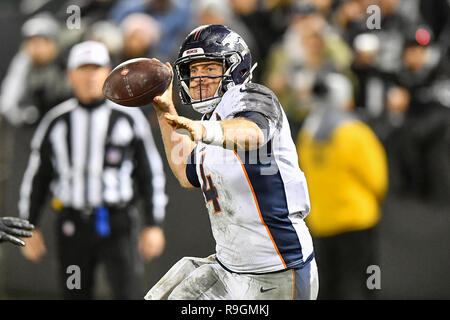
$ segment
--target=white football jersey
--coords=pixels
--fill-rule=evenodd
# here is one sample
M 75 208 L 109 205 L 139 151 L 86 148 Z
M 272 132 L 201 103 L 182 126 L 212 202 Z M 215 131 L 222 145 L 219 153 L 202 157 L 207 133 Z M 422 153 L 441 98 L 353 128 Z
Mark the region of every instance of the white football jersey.
M 192 184 L 201 187 L 204 196 L 212 227 L 212 232 L 216 242 L 216 256 L 219 263 L 231 271 L 239 273 L 265 273 L 283 270 L 300 268 L 313 258 L 313 246 L 309 231 L 303 220 L 310 210 L 310 203 L 305 176 L 299 167 L 297 153 L 286 116 L 276 96 L 267 88 L 258 84 L 250 83 L 234 87 L 226 92 L 208 121 L 231 119 L 241 112 L 257 112 L 263 114 L 269 122 L 268 142 L 258 150 L 237 152 L 220 147 L 201 143 L 197 144 L 191 155 L 192 164 L 187 167 L 187 175 Z

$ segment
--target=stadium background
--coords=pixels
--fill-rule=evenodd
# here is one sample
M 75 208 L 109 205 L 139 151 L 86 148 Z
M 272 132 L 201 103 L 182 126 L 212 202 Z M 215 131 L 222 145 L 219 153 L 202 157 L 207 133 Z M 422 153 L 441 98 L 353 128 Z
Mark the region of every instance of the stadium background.
M 379 225 L 380 235 L 380 251 L 381 287 L 379 297 L 385 299 L 450 299 L 450 256 L 448 248 L 450 241 L 450 206 L 414 197 L 399 197 L 389 193 L 383 205 L 383 215 Z M 166 190 L 170 198 L 168 205 L 165 224 L 166 240 L 166 248 L 162 256 L 146 265 L 146 278 L 143 284 L 143 294 L 167 271 L 170 266 L 183 256 L 206 256 L 214 252 L 214 244 L 201 194 L 197 191 L 186 191 L 181 188 L 171 173 L 166 160 L 164 160 L 167 183 Z M 58 293 L 55 279 L 56 269 L 55 248 L 52 224 L 54 218 L 47 208 L 44 216 L 42 229 L 46 240 L 48 252 L 40 263 L 34 264 L 24 259 L 17 248 L 10 245 L 1 245 L 0 250 L 0 299 L 58 299 Z M 28 157 L 26 150 L 27 142 L 33 132 L 28 129 L 16 130 L 2 121 L 0 131 L 0 176 L 1 180 L 0 215 L 17 215 L 18 190 Z M 27 16 L 20 12 L 20 1 L 2 0 L 0 4 L 0 79 L 3 79 L 12 58 L 19 48 L 22 40 L 21 27 Z M 101 268 L 98 273 L 100 285 L 96 290 L 99 298 L 109 298 Z M 23 148 L 23 157 L 18 161 L 11 162 L 10 154 L 11 148 Z M 153 133 L 161 155 L 165 154 L 157 127 L 153 125 Z M 189 111 L 185 111 L 187 115 L 192 115 Z

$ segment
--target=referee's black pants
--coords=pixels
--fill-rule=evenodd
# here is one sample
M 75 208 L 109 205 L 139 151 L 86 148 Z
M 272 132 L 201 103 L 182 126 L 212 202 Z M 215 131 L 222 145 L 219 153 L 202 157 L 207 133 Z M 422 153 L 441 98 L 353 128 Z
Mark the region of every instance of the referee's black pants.
M 93 299 L 95 271 L 99 263 L 103 263 L 113 299 L 139 299 L 139 276 L 142 270 L 141 262 L 137 252 L 137 244 L 136 221 L 127 209 L 109 209 L 110 234 L 106 236 L 99 235 L 95 226 L 95 214 L 88 214 L 84 212 L 66 208 L 57 212 L 57 245 L 59 264 L 60 284 L 64 299 Z M 76 273 L 79 269 L 79 282 L 76 281 Z

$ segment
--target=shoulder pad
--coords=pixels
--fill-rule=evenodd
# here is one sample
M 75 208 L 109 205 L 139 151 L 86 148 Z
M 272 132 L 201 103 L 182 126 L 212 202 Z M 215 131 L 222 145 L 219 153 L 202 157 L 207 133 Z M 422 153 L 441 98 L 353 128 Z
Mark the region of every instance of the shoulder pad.
M 282 110 L 278 99 L 270 89 L 262 85 L 253 83 L 248 83 L 246 84 L 237 86 L 227 91 L 216 109 L 222 118 L 231 117 L 237 113 L 249 111 L 259 112 L 265 116 L 276 125 L 277 128 L 281 128 L 282 122 Z

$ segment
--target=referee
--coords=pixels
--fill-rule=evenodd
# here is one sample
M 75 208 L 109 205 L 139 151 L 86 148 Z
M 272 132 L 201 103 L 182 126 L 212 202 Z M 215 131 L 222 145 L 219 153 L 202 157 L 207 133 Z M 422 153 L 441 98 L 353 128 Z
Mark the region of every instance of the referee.
M 95 269 L 99 262 L 104 263 L 106 273 L 114 299 L 132 299 L 138 297 L 138 265 L 135 230 L 136 224 L 135 201 L 138 197 L 143 201 L 144 213 L 143 222 L 145 226 L 139 238 L 139 251 L 146 260 L 161 254 L 166 240 L 160 225 L 164 219 L 167 197 L 164 191 L 165 181 L 162 162 L 153 140 L 148 122 L 141 110 L 124 108 L 105 100 L 102 94 L 102 86 L 111 69 L 108 51 L 103 44 L 91 40 L 75 45 L 70 52 L 68 60 L 68 77 L 75 96 L 50 110 L 41 121 L 31 142 L 32 152 L 21 186 L 19 207 L 20 217 L 38 226 L 41 210 L 50 189 L 52 194 L 52 206 L 57 214 L 56 225 L 58 256 L 60 264 L 59 277 L 64 299 L 92 299 Z M 38 261 L 46 250 L 42 235 L 37 229 L 21 252 L 31 261 Z M 79 267 L 81 286 L 67 288 L 68 268 L 74 265 Z

